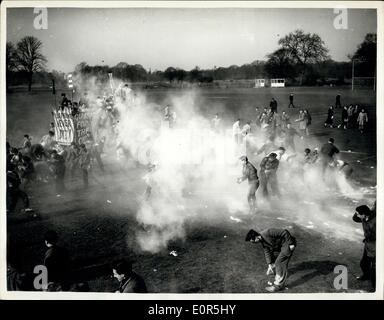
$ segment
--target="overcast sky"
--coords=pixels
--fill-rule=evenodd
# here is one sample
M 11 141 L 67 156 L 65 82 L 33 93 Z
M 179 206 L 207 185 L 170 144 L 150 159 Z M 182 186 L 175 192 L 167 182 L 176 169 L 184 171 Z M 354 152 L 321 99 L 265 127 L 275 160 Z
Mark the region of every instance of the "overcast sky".
M 47 68 L 68 72 L 73 70 L 75 65 L 83 61 L 91 65 L 115 65 L 120 62 L 131 64 L 141 64 L 145 69 L 162 70 L 169 66 L 178 67 L 189 70 L 197 65 L 201 68 L 210 68 L 222 66 L 239 65 L 265 59 L 267 54 L 277 49 L 279 38 L 298 28 L 308 32 L 319 34 L 324 41 L 332 58 L 337 61 L 347 61 L 347 55 L 354 52 L 358 44 L 362 42 L 366 33 L 376 32 L 376 10 L 348 9 L 348 30 L 335 30 L 333 22 L 336 15 L 332 9 L 116 9 L 48 9 L 48 30 L 35 30 L 33 26 L 34 15 L 33 8 L 7 9 L 7 40 L 15 43 L 25 35 L 34 35 L 44 43 L 43 52 L 48 59 Z

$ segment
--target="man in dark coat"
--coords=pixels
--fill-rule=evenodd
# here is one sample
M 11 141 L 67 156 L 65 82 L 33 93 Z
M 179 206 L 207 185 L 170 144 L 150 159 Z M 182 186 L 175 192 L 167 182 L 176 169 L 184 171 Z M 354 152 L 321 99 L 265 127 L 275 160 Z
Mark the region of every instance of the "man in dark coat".
M 44 238 L 45 244 L 48 248 L 45 254 L 44 259 L 44 264 L 47 269 L 48 275 L 48 282 L 53 283 L 60 286 L 64 290 L 68 289 L 69 264 L 69 260 L 68 251 L 64 248 L 57 246 L 58 238 L 58 234 L 54 231 L 47 231 Z
M 269 185 L 273 195 L 280 197 L 280 192 L 278 186 L 277 177 L 276 173 L 279 165 L 279 161 L 276 153 L 272 152 L 268 156 L 264 157 L 260 164 L 260 175 L 261 181 L 262 193 L 265 198 L 269 198 L 268 185 Z
M 260 243 L 263 248 L 266 262 L 268 265 L 267 275 L 275 274 L 275 281 L 269 286 L 265 289 L 270 292 L 275 292 L 283 289 L 288 276 L 288 265 L 291 257 L 296 247 L 296 239 L 290 234 L 288 230 L 284 229 L 271 228 L 260 232 L 260 233 L 252 229 L 247 233 L 245 240 L 254 243 Z M 277 253 L 277 256 L 274 254 Z
M 334 145 L 334 139 L 330 138 L 327 143 L 324 144 L 320 150 L 321 156 L 322 169 L 323 177 L 324 179 L 325 172 L 330 163 L 333 163 L 335 159 L 334 160 L 334 155 L 340 152 L 338 148 Z
M 274 113 L 277 113 L 277 102 L 273 97 L 270 102 L 270 111 Z
M 132 269 L 132 263 L 128 261 L 122 260 L 113 261 L 112 266 L 113 275 L 120 283 L 119 289 L 115 292 L 120 293 L 147 293 L 147 289 L 144 281 L 142 277 L 135 273 Z
M 290 100 L 288 107 L 288 108 L 293 107 L 291 108 L 295 108 L 294 103 L 293 105 L 294 96 L 292 92 L 289 97 L 289 102 Z
M 251 214 L 255 211 L 256 207 L 256 192 L 259 186 L 259 179 L 257 173 L 257 169 L 249 162 L 247 156 L 243 156 L 239 159 L 243 162 L 242 177 L 238 178 L 237 181 L 239 183 L 243 182 L 244 180 L 248 180 L 249 189 L 248 190 L 247 199 L 250 209 Z
M 341 98 L 340 94 L 337 94 L 336 97 L 335 105 L 335 109 L 339 108 L 337 107 L 342 108 L 341 103 Z
M 360 266 L 362 271 L 362 275 L 356 278 L 361 281 L 367 280 L 371 281 L 373 288 L 375 288 L 376 264 L 376 210 L 374 209 L 371 210 L 368 206 L 363 205 L 356 208 L 356 211 L 353 217 L 353 221 L 358 223 L 362 223 L 364 234 L 364 251 L 363 256 L 360 262 Z

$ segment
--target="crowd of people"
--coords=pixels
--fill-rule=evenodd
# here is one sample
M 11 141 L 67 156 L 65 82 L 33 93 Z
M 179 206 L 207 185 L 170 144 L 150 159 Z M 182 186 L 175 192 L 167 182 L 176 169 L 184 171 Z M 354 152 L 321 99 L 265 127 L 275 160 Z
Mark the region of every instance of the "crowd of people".
M 255 214 L 258 208 L 256 193 L 260 189 L 262 198 L 270 202 L 272 197 L 283 197 L 279 184 L 278 171 L 281 160 L 293 167 L 300 167 L 304 170 L 309 167 L 319 167 L 324 180 L 327 172 L 341 174 L 348 179 L 354 170 L 348 162 L 338 157 L 340 151 L 336 146 L 333 137 L 321 146 L 309 146 L 310 127 L 312 123 L 312 116 L 307 108 L 300 108 L 296 118 L 288 115 L 287 111 L 278 112 L 278 103 L 273 97 L 268 108 L 256 107 L 253 120 L 247 120 L 242 126 L 241 119 L 237 119 L 232 127 L 233 142 L 236 147 L 243 146 L 245 151 L 240 157 L 242 164 L 242 175 L 236 180 L 239 184 L 247 179 L 248 185 L 247 197 L 250 213 Z M 66 191 L 66 176 L 75 177 L 77 172 L 81 172 L 84 188 L 89 186 L 89 172 L 97 162 L 101 173 L 105 172 L 102 157 L 106 138 L 96 130 L 96 137 L 89 129 L 83 142 L 79 143 L 74 141 L 67 147 L 56 142 L 54 123 L 51 123 L 49 131 L 38 143 L 34 143 L 29 135 L 25 134 L 22 146 L 12 147 L 7 141 L 7 213 L 14 213 L 19 198 L 23 201 L 23 210 L 37 216 L 31 208 L 27 190 L 31 184 L 41 182 L 54 182 L 56 194 L 59 195 Z M 267 275 L 274 274 L 276 279 L 265 289 L 271 293 L 284 289 L 288 275 L 288 264 L 298 242 L 288 230 L 272 228 L 261 232 L 250 230 L 246 237 L 246 241 L 262 244 L 268 266 Z M 53 291 L 69 290 L 70 259 L 67 251 L 57 245 L 59 237 L 55 231 L 49 231 L 44 238 L 47 251 L 43 263 L 48 268 L 50 286 L 45 289 Z M 363 275 L 360 280 L 372 280 L 374 276 L 375 210 L 364 206 L 356 208 L 354 221 L 362 223 L 366 239 L 366 247 L 361 264 Z M 133 292 L 142 293 L 147 291 L 144 280 L 132 270 L 132 263 L 123 259 L 113 263 L 111 267 L 114 277 L 121 283 L 117 292 Z M 114 105 L 115 96 L 97 97 L 96 102 L 98 113 L 97 128 L 109 129 L 113 131 L 119 121 L 119 114 Z M 359 131 L 364 132 L 368 118 L 364 108 L 351 107 L 343 107 L 341 126 L 345 129 L 353 128 L 357 122 Z M 79 102 L 72 102 L 63 94 L 59 109 L 69 108 L 73 117 L 82 112 L 86 112 L 91 102 L 85 94 Z M 20 274 L 10 265 L 8 269 L 8 287 L 14 290 L 22 290 Z M 171 105 L 167 105 L 164 111 L 164 120 L 171 129 L 175 127 L 177 116 Z M 223 123 L 217 113 L 211 121 L 212 130 L 218 135 L 222 132 Z M 330 106 L 325 126 L 334 127 L 334 109 Z M 146 180 L 145 201 L 151 197 L 150 174 Z M 119 99 L 127 99 L 128 86 L 120 89 Z M 294 138 L 299 138 L 306 147 L 299 151 Z M 294 96 L 290 93 L 288 108 L 298 108 L 294 104 Z M 342 108 L 339 95 L 336 99 L 336 108 Z M 154 171 L 156 166 L 148 164 L 148 172 Z M 37 170 L 37 166 L 48 170 Z M 120 149 L 118 140 L 115 148 Z M 259 165 L 254 164 L 260 160 Z

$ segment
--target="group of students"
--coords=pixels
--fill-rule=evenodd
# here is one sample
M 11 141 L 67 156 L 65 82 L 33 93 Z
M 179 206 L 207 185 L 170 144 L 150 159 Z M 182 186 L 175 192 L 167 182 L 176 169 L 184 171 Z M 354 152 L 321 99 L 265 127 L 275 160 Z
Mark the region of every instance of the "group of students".
M 47 135 L 43 136 L 39 143 L 33 144 L 31 138 L 28 134 L 24 135 L 24 139 L 21 147 L 13 147 L 7 142 L 7 200 L 7 210 L 12 213 L 17 206 L 18 199 L 22 199 L 24 204 L 24 209 L 27 213 L 33 211 L 29 206 L 29 199 L 26 193 L 26 189 L 33 183 L 54 181 L 55 186 L 55 190 L 58 196 L 66 190 L 64 181 L 67 172 L 69 172 L 71 178 L 74 178 L 77 171 L 81 171 L 83 183 L 85 188 L 89 187 L 88 173 L 94 161 L 98 163 L 101 172 L 104 172 L 104 165 L 101 158 L 101 154 L 103 151 L 103 139 L 96 144 L 91 133 L 87 132 L 85 139 L 81 144 L 73 142 L 68 146 L 62 146 L 55 141 L 55 132 L 50 130 Z
M 351 105 L 343 107 L 341 114 L 341 122 L 337 125 L 335 124 L 334 117 L 334 107 L 330 106 L 327 113 L 327 117 L 324 123 L 324 127 L 328 127 L 332 128 L 337 126 L 337 128 L 350 129 L 356 128 L 362 133 L 366 132 L 368 121 L 368 115 L 365 109 L 357 105 L 353 106 L 351 103 Z

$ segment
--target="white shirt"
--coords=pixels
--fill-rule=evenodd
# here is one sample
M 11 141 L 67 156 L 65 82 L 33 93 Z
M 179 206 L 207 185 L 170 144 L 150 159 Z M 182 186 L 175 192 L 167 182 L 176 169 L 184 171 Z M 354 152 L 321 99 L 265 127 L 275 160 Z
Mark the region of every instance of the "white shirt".
M 239 121 L 236 121 L 233 125 L 233 135 L 237 135 L 237 134 L 241 133 L 240 125 Z

